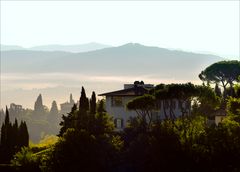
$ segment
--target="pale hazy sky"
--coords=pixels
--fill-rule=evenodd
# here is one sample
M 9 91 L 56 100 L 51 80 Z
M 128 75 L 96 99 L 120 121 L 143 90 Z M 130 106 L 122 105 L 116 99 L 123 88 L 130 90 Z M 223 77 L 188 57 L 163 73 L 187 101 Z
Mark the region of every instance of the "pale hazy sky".
M 60 1 L 56 2 L 52 1 L 44 1 L 40 2 L 36 1 L 1 1 L 1 44 L 16 45 L 27 47 L 46 44 L 81 44 L 91 42 L 97 42 L 116 46 L 130 42 L 137 42 L 146 45 L 150 45 L 169 48 L 173 48 L 194 51 L 199 51 L 212 52 L 226 57 L 239 57 L 239 1 L 169 1 L 140 1 L 138 2 L 134 1 L 130 2 L 124 1 L 120 2 L 100 1 L 91 2 L 83 1 Z

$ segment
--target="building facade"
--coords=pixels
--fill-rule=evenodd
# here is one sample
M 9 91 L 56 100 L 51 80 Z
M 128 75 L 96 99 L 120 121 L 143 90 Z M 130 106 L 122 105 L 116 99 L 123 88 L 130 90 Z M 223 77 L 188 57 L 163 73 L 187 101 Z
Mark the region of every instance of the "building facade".
M 127 103 L 137 97 L 149 93 L 149 89 L 150 91 L 155 86 L 151 84 L 145 84 L 142 82 L 136 82 L 133 84 L 124 84 L 124 89 L 106 93 L 100 94 L 98 95 L 101 96 L 105 96 L 106 100 L 106 110 L 109 114 L 113 116 L 115 125 L 117 129 L 121 130 L 121 129 L 125 128 L 130 117 L 136 117 L 137 115 L 135 111 L 129 110 L 126 107 Z M 173 114 L 175 118 L 179 117 L 182 113 L 182 107 L 187 105 L 185 102 L 185 104 L 173 99 L 174 100 L 167 100 L 157 101 L 156 104 L 156 108 L 153 112 L 153 119 L 162 119 L 166 118 L 166 115 Z
M 72 94 L 70 94 L 70 98 L 68 103 L 68 101 L 64 103 L 60 104 L 60 109 L 61 107 L 60 111 L 60 114 L 66 114 L 70 112 L 75 102 L 74 101 L 72 97 Z

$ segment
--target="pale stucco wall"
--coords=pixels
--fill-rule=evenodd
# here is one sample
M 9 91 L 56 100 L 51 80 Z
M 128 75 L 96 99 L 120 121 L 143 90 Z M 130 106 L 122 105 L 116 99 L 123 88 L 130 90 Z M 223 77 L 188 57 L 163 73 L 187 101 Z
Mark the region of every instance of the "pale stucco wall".
M 127 110 L 126 105 L 129 101 L 137 97 L 135 96 L 124 96 L 122 100 L 123 100 L 123 106 L 112 106 L 111 99 L 113 97 L 109 96 L 106 96 L 106 109 L 108 113 L 108 114 L 112 115 L 114 119 L 118 118 L 123 119 L 123 127 L 126 127 L 126 124 L 129 118 L 132 117 L 136 117 L 137 115 L 135 111 L 133 111 Z M 154 114 L 153 118 L 164 119 L 165 117 L 163 109 L 157 110 Z M 176 103 L 176 108 L 174 109 L 174 113 L 178 118 L 181 114 L 181 111 L 179 107 L 178 109 L 178 103 Z M 167 108 L 166 113 L 169 114 L 169 109 L 168 110 Z
M 135 98 L 135 96 L 123 97 L 123 106 L 112 106 L 111 102 L 111 98 L 112 97 L 108 96 L 106 98 L 106 109 L 108 113 L 108 114 L 112 115 L 114 119 L 118 118 L 123 119 L 123 126 L 126 127 L 126 123 L 129 118 L 131 117 L 135 117 L 137 115 L 134 111 L 130 111 L 126 109 L 126 104 L 131 100 L 134 98 Z

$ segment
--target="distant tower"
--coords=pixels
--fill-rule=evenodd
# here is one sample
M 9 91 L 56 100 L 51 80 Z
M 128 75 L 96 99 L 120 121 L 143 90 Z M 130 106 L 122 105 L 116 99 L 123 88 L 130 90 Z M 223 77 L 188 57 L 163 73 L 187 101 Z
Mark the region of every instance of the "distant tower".
M 74 104 L 74 101 L 72 97 L 72 94 L 70 94 L 70 104 Z

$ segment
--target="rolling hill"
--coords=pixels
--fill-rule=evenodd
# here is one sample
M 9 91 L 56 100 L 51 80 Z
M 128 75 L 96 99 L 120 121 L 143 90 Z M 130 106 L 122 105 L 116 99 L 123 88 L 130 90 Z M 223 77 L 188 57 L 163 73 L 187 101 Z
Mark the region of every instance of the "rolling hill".
M 49 52 L 58 51 L 71 52 L 75 53 L 84 52 L 92 51 L 101 49 L 111 47 L 110 45 L 100 44 L 95 42 L 91 42 L 91 43 L 75 45 L 62 45 L 54 44 L 46 45 L 36 46 L 28 48 L 20 47 L 22 46 L 10 45 L 1 45 L 1 51 L 19 50 L 25 50 L 42 51 L 51 51 Z
M 61 72 L 71 73 L 75 72 L 85 74 L 114 75 L 154 75 L 158 77 L 169 78 L 177 78 L 183 80 L 188 80 L 190 81 L 197 78 L 199 72 L 212 63 L 222 60 L 224 58 L 215 55 L 194 53 L 167 49 L 155 47 L 150 47 L 139 44 L 130 43 L 117 47 L 113 47 L 87 52 L 77 53 L 54 51 L 55 52 L 43 51 L 21 50 L 3 51 L 1 52 L 2 62 L 2 72 L 11 73 L 19 72 L 36 73 Z

